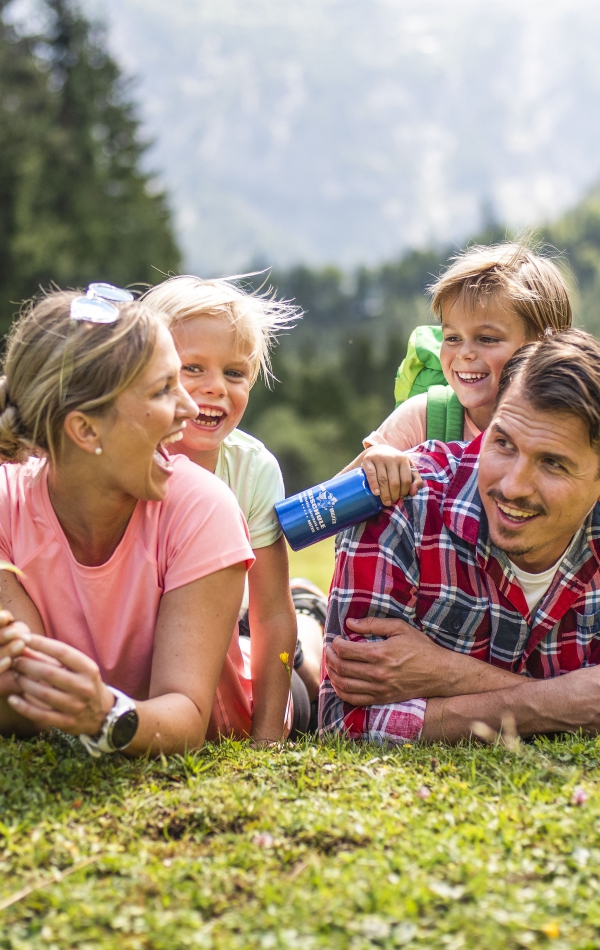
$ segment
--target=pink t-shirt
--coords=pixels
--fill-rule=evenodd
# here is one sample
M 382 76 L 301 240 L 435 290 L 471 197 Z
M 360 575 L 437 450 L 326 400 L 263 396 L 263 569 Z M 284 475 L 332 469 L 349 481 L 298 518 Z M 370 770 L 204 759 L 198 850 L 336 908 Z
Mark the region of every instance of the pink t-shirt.
M 245 522 L 232 493 L 221 481 L 183 456 L 175 456 L 167 496 L 162 502 L 138 501 L 121 542 L 109 560 L 100 566 L 85 566 L 76 561 L 50 502 L 47 484 L 47 465 L 35 458 L 22 465 L 7 464 L 0 467 L 0 557 L 14 563 L 26 574 L 20 581 L 39 611 L 47 635 L 74 646 L 98 663 L 104 682 L 141 701 L 148 697 L 156 622 L 161 595 L 228 566 L 245 561 L 249 568 L 254 559 Z M 238 682 L 232 696 L 234 726 L 251 718 L 251 691 Z M 245 669 L 235 635 L 222 675 L 236 679 Z M 222 715 L 216 700 L 213 715 L 221 726 Z
M 408 399 L 394 410 L 384 421 L 378 429 L 373 432 L 362 441 L 365 448 L 378 444 L 386 444 L 404 452 L 421 444 L 427 440 L 427 393 L 414 396 Z M 471 441 L 481 434 L 465 411 L 464 418 L 464 430 L 463 435 L 464 441 Z

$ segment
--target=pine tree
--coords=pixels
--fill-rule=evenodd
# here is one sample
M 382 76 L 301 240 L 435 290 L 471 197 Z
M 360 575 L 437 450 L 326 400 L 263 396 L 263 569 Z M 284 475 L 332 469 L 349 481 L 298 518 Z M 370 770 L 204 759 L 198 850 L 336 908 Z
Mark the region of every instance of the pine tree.
M 51 16 L 47 35 L 21 37 L 5 25 L 0 28 L 0 148 L 3 156 L 0 173 L 0 325 L 5 329 L 15 307 L 10 305 L 53 281 L 60 286 L 84 286 L 92 280 L 105 280 L 122 285 L 160 280 L 160 273 L 178 268 L 180 257 L 171 228 L 170 213 L 164 193 L 153 193 L 150 175 L 140 167 L 148 144 L 142 141 L 128 84 L 106 49 L 104 30 L 86 20 L 74 0 L 45 0 Z M 0 0 L 0 12 L 7 2 Z

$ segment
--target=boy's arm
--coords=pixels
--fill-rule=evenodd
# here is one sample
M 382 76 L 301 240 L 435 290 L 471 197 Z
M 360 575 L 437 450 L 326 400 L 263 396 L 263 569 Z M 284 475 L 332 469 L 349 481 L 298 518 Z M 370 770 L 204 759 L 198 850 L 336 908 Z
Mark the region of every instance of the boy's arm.
M 295 612 L 289 588 L 289 576 L 287 550 L 284 538 L 280 538 L 271 545 L 255 550 L 256 560 L 249 574 L 249 623 L 251 631 L 251 660 L 253 691 L 253 715 L 252 738 L 258 741 L 280 741 L 284 733 L 284 719 L 290 688 L 289 674 L 280 658 L 281 653 L 289 653 L 288 665 L 292 668 L 297 635 Z
M 339 474 L 346 472 L 358 467 L 363 467 L 370 489 L 376 496 L 380 496 L 383 504 L 388 507 L 395 504 L 399 499 L 408 495 L 414 495 L 422 486 L 423 482 L 409 455 L 391 446 L 383 444 L 377 444 L 366 449 Z
M 340 474 L 359 467 L 364 469 L 371 491 L 380 497 L 385 506 L 393 505 L 402 497 L 415 494 L 423 485 L 419 476 L 406 453 L 426 440 L 427 395 L 413 396 L 396 408 L 384 421 L 377 431 L 372 433 L 365 440 L 366 447 Z

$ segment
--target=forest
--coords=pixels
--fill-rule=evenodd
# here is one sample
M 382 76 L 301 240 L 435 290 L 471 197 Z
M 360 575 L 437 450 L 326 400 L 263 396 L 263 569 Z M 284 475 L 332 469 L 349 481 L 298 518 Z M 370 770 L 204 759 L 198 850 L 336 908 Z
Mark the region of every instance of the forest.
M 0 19 L 0 289 L 0 330 L 6 332 L 22 301 L 54 283 L 63 287 L 84 286 L 94 278 L 134 287 L 158 282 L 164 274 L 181 272 L 184 266 L 174 233 L 168 197 L 146 169 L 145 155 L 150 143 L 143 139 L 131 86 L 109 54 L 102 26 L 87 20 L 73 0 L 46 0 L 47 24 L 42 33 L 26 36 Z M 297 327 L 282 339 L 272 360 L 276 381 L 269 387 L 257 382 L 242 426 L 265 442 L 280 460 L 289 494 L 334 474 L 361 450 L 361 440 L 393 409 L 393 378 L 413 326 L 430 320 L 426 288 L 456 251 L 456 246 L 415 251 L 375 268 L 360 267 L 349 274 L 333 267 L 298 266 L 284 272 L 268 271 L 252 280 L 273 287 L 279 295 L 296 302 L 304 314 Z M 532 238 L 554 250 L 570 279 L 578 324 L 600 334 L 600 189 L 593 189 L 575 208 L 555 222 L 541 225 Z M 497 221 L 472 240 L 487 243 L 513 236 Z M 0 0 L 0 13 L 8 6 Z

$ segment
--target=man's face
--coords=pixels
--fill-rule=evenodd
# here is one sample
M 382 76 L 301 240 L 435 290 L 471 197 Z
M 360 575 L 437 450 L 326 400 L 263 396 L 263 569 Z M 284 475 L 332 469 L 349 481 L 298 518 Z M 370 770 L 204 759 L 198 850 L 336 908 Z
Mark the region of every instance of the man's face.
M 569 413 L 541 412 L 528 403 L 517 381 L 509 388 L 484 437 L 481 449 L 478 486 L 487 517 L 491 541 L 523 570 L 535 573 L 546 570 L 558 561 L 589 512 L 600 497 L 600 458 L 590 444 L 587 427 L 579 417 Z

